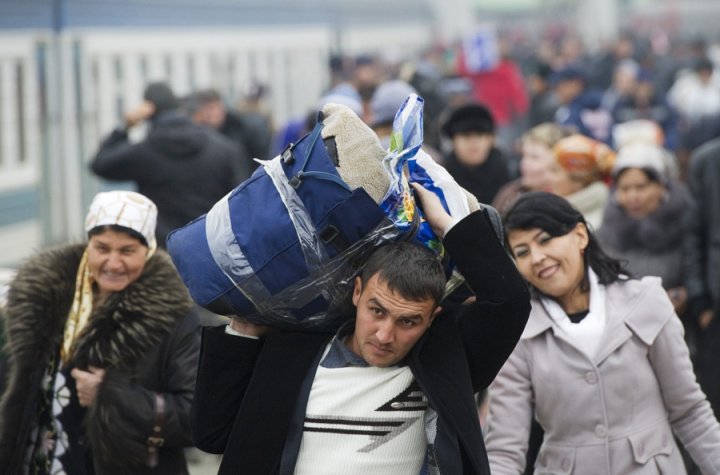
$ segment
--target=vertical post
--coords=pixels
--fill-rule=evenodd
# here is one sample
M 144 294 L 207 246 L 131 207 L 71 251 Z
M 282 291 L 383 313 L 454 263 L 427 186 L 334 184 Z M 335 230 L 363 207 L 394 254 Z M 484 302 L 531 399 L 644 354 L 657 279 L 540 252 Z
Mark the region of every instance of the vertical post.
M 48 54 L 44 58 L 46 62 L 46 76 L 47 111 L 45 127 L 48 146 L 43 156 L 43 189 L 47 191 L 43 199 L 43 218 L 49 225 L 44 225 L 44 244 L 52 244 L 80 238 L 82 234 L 83 208 L 81 170 L 82 163 L 79 157 L 76 110 L 72 45 L 64 32 L 65 24 L 65 0 L 53 0 L 53 34 L 50 41 Z

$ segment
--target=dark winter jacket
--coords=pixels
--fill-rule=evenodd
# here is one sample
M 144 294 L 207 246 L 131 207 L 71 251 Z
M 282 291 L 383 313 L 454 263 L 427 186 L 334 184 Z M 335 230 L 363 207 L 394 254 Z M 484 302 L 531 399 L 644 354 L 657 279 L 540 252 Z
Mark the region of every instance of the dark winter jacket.
M 243 156 L 241 158 L 247 162 L 250 169 L 256 168 L 258 164 L 252 160 L 258 158 L 264 160 L 269 159 L 271 136 L 271 131 L 262 120 L 262 115 L 249 113 L 240 115 L 232 111 L 227 111 L 225 119 L 219 130 L 224 136 L 230 139 L 239 146 L 242 151 Z
M 134 144 L 129 143 L 127 130 L 115 130 L 103 142 L 91 166 L 92 171 L 100 177 L 111 180 L 129 180 L 137 183 L 138 191 L 153 201 L 158 206 L 157 238 L 159 245 L 164 247 L 167 235 L 171 230 L 181 227 L 206 212 L 221 198 L 250 175 L 249 162 L 239 156 L 240 152 L 234 143 L 215 130 L 195 124 L 188 118 L 171 110 L 155 118 L 145 141 Z
M 484 163 L 478 166 L 467 166 L 459 162 L 454 153 L 446 157 L 444 161 L 444 166 L 457 183 L 475 196 L 481 203 L 492 203 L 501 187 L 510 181 L 510 176 L 507 158 L 499 148 L 493 147 L 490 152 L 488 157 Z
M 529 294 L 525 284 L 494 233 L 484 212 L 475 212 L 451 228 L 443 241 L 466 280 L 476 293 L 476 303 L 464 306 L 443 305 L 443 311 L 409 354 L 407 360 L 417 382 L 427 396 L 430 407 L 438 414 L 437 433 L 433 441 L 433 455 L 441 475 L 490 474 L 473 395 L 489 385 L 518 341 L 529 313 Z M 309 371 L 314 371 L 319 356 L 333 335 L 317 333 L 275 333 L 258 340 L 229 335 L 221 328 L 205 329 L 192 416 L 193 438 L 200 449 L 224 455 L 219 474 L 267 475 L 277 473 L 297 401 L 301 398 L 302 383 Z
M 182 447 L 190 446 L 189 413 L 195 381 L 199 342 L 196 321 L 189 312 L 191 305 L 188 295 L 167 254 L 159 250 L 147 263 L 139 279 L 95 309 L 87 326 L 77 342 L 70 365 L 85 370 L 89 365 L 107 369 L 94 403 L 89 407 L 85 415 L 86 437 L 90 444 L 96 474 L 179 474 L 188 473 Z M 0 465 L 2 473 L 10 475 L 20 474 L 34 420 L 42 378 L 51 360 L 56 357 L 73 296 L 76 273 L 84 249 L 84 245 L 72 245 L 45 251 L 30 259 L 18 272 L 10 288 L 5 315 L 6 347 L 10 368 L 7 390 L 0 401 Z M 156 420 L 156 394 L 162 395 L 164 402 L 164 423 L 160 431 L 165 442 L 159 449 L 159 465 L 153 470 L 148 467 L 148 440 Z
M 704 145 L 692 155 L 688 177 L 688 183 L 693 200 L 686 215 L 686 237 L 684 241 L 685 283 L 688 294 L 689 312 L 696 315 L 705 310 L 713 309 L 713 305 L 720 305 L 720 137 Z

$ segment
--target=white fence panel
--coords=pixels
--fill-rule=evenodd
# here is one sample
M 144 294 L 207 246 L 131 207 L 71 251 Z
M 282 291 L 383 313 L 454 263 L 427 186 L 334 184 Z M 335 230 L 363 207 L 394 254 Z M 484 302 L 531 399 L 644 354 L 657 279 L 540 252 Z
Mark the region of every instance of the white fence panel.
M 40 141 L 39 130 L 40 113 L 37 94 L 40 88 L 38 81 L 36 63 L 36 48 L 38 43 L 44 40 L 43 35 L 34 34 L 20 34 L 0 35 L 0 191 L 34 184 L 39 178 L 39 149 L 37 145 Z

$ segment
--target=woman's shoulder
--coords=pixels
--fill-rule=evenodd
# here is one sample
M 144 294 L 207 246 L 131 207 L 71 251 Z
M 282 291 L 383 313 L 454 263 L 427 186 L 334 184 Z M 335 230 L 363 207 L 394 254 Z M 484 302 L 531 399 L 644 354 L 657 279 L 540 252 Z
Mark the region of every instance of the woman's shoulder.
M 628 279 L 615 282 L 607 287 L 607 312 L 614 318 L 621 318 L 630 329 L 646 344 L 651 344 L 670 318 L 676 318 L 673 305 L 662 285 L 662 278 L 651 276 L 647 276 L 640 279 Z

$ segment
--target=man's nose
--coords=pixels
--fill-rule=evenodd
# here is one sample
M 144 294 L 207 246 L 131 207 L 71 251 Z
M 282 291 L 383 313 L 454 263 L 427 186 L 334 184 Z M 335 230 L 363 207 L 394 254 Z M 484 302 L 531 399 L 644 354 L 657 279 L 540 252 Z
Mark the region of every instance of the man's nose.
M 383 344 L 391 343 L 394 339 L 394 322 L 389 318 L 382 322 L 376 333 L 376 336 L 379 342 Z

